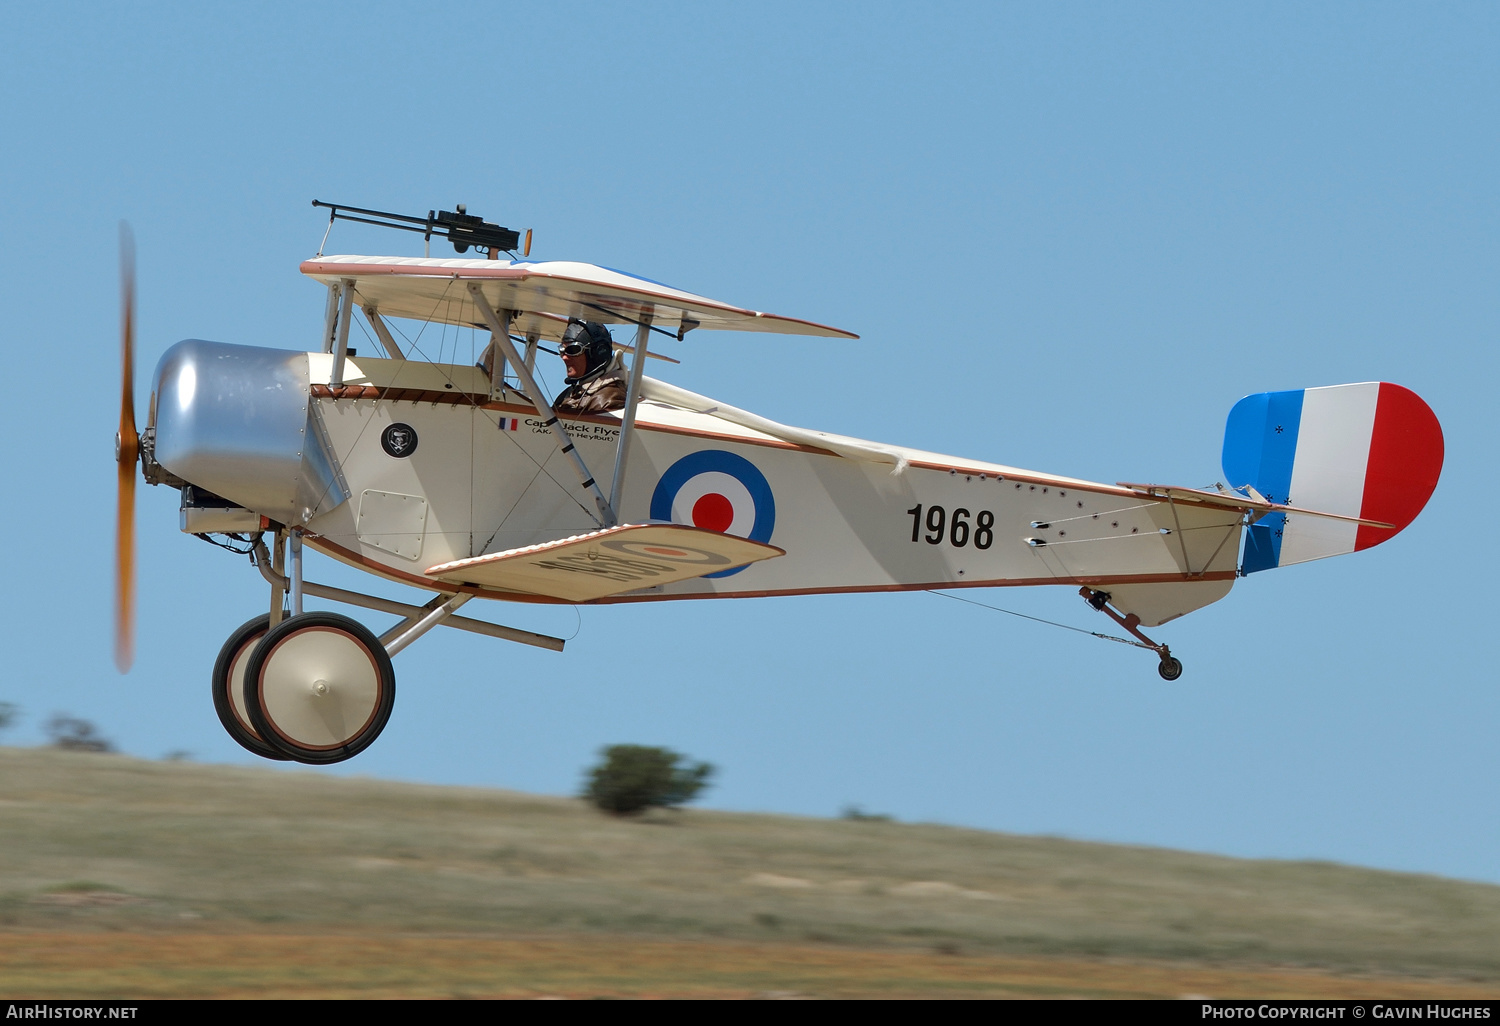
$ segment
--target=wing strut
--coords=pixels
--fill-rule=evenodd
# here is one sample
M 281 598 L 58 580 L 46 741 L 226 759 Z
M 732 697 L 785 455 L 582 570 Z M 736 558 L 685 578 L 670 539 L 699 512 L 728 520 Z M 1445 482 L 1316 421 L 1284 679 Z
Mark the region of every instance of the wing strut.
M 407 359 L 406 355 L 395 341 L 389 329 L 374 304 L 366 304 L 363 309 L 367 319 L 391 359 L 396 360 L 403 360 Z
M 341 284 L 336 337 L 330 340 L 334 357 L 329 386 L 334 389 L 341 389 L 344 384 L 344 375 L 355 288 L 355 279 L 344 278 Z
M 629 445 L 634 428 L 651 324 L 655 308 L 644 314 L 638 326 L 627 389 L 626 404 L 622 413 L 622 420 L 609 501 L 612 509 L 618 510 L 621 503 Z
M 613 508 L 577 451 L 573 441 L 553 411 L 546 404 L 542 392 L 529 367 L 518 355 L 510 339 L 508 324 L 499 317 L 484 295 L 478 282 L 471 282 L 467 287 L 478 310 L 491 330 L 495 343 L 498 348 L 497 359 L 502 355 L 523 380 L 527 394 L 545 425 L 553 431 L 564 454 L 569 456 L 584 488 L 592 493 L 599 512 L 599 522 L 602 527 L 613 527 L 617 521 Z

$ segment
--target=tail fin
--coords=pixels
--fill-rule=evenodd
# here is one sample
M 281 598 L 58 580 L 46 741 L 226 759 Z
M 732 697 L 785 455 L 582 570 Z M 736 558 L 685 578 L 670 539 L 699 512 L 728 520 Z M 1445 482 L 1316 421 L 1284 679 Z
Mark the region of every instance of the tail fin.
M 1441 472 L 1444 450 L 1442 431 L 1435 415 L 1420 397 L 1403 387 L 1381 381 L 1251 395 L 1241 400 L 1231 409 L 1226 427 L 1222 463 L 1231 487 L 1252 487 L 1273 502 L 1394 524 L 1394 530 L 1305 516 L 1270 513 L 1247 529 L 1242 568 L 1243 574 L 1369 548 L 1393 536 L 1416 518 L 1433 492 Z

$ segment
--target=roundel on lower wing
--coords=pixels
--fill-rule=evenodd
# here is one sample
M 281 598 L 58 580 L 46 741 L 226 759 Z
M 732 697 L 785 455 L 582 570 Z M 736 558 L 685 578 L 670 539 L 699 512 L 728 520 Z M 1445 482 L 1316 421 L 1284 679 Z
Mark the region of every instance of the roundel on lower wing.
M 769 544 L 775 525 L 775 503 L 771 488 L 764 475 L 747 458 L 722 450 L 702 450 L 683 457 L 670 466 L 660 479 L 653 494 L 650 507 L 650 519 L 689 525 Z M 707 577 L 725 577 L 739 572 L 746 567 L 703 575 Z

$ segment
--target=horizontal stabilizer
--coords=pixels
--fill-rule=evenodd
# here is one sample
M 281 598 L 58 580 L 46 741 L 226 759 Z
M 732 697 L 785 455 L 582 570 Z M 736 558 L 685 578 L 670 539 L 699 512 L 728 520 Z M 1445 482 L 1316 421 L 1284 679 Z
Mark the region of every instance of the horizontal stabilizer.
M 639 589 L 717 573 L 785 554 L 781 548 L 688 525 L 653 523 L 618 526 L 561 540 L 441 564 L 428 569 L 425 575 L 452 583 L 477 585 L 547 596 L 570 602 L 584 602 Z
M 1265 514 L 1273 512 L 1288 513 L 1347 522 L 1379 529 L 1394 530 L 1395 524 L 1336 513 L 1307 509 L 1270 502 L 1263 497 L 1248 497 L 1232 491 L 1210 491 L 1185 487 L 1127 483 L 1121 482 L 1121 486 L 1133 489 L 1148 497 L 1191 502 L 1227 509 L 1237 509 Z

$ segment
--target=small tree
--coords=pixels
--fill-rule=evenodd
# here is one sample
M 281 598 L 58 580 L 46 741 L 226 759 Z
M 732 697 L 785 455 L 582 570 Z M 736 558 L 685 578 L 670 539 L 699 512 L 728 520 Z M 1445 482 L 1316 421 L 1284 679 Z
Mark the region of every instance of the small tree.
M 46 724 L 46 729 L 55 747 L 73 751 L 110 752 L 114 750 L 113 744 L 101 735 L 92 722 L 60 713 L 52 716 Z
M 0 732 L 8 729 L 15 721 L 18 715 L 18 709 L 13 703 L 7 702 L 0 702 Z
M 694 799 L 705 786 L 714 769 L 709 763 L 689 764 L 682 755 L 665 748 L 634 745 L 614 745 L 601 749 L 602 761 L 589 772 L 581 795 L 602 810 L 619 815 L 638 814 L 651 807 L 679 806 Z

